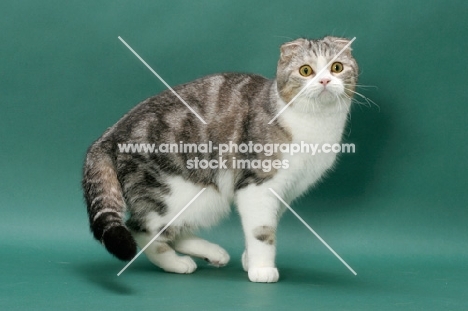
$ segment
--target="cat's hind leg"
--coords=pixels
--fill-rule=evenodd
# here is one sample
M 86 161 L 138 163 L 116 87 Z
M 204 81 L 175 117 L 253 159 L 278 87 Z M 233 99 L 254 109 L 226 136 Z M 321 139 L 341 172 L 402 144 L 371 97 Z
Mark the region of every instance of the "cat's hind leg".
M 229 254 L 221 247 L 218 245 L 205 240 L 193 235 L 185 235 L 180 237 L 173 243 L 174 249 L 178 252 L 192 256 L 197 257 L 204 259 L 214 266 L 219 267 L 225 266 L 229 262 L 230 258 Z
M 192 273 L 196 270 L 197 266 L 193 259 L 188 256 L 179 256 L 169 244 L 168 241 L 163 241 L 155 240 L 144 252 L 151 262 L 167 272 L 186 274 Z M 139 232 L 140 233 L 134 233 L 133 235 L 139 247 L 142 249 L 148 244 L 157 233 L 151 234 Z M 170 230 L 171 228 L 166 229 Z

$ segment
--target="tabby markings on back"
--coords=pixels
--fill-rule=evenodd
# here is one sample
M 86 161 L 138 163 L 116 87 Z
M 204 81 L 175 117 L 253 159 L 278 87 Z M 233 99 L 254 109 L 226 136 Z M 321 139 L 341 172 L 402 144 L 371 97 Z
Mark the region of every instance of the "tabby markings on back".
M 140 103 L 124 116 L 91 145 L 86 156 L 82 181 L 91 229 L 95 238 L 105 246 L 107 250 L 121 260 L 130 260 L 136 255 L 137 247 L 143 248 L 203 188 L 207 189 L 144 251 L 149 260 L 167 272 L 192 273 L 197 267 L 191 256 L 203 258 L 216 267 L 227 265 L 230 258 L 224 248 L 195 236 L 197 229 L 214 225 L 229 214 L 231 204 L 235 204 L 241 218 L 245 239 L 245 250 L 242 257 L 243 267 L 252 282 L 276 282 L 280 276 L 275 264 L 277 225 L 284 208 L 267 188 L 271 188 L 289 203 L 314 185 L 335 162 L 336 153 L 283 152 L 282 146 L 301 145 L 320 146 L 340 143 L 358 76 L 358 67 L 349 47 L 339 55 L 334 63 L 316 76 L 348 43 L 348 38 L 325 37 L 317 40 L 299 39 L 281 45 L 276 78 L 270 79 L 254 74 L 227 73 L 210 75 L 173 88 L 208 124 L 203 124 L 171 91 L 165 91 Z M 192 146 L 187 152 L 141 152 L 122 151 L 122 145 L 151 144 L 155 146 Z M 307 84 L 307 89 L 271 124 L 267 123 Z M 208 143 L 212 149 L 206 150 Z

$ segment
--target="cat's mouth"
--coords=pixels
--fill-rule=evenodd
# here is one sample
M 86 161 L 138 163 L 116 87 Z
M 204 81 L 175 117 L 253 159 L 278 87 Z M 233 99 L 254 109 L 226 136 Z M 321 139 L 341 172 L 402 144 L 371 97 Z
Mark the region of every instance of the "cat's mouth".
M 317 87 L 311 88 L 309 92 L 306 93 L 306 97 L 313 100 L 316 99 L 324 99 L 334 97 L 336 97 L 336 92 L 330 88 L 326 86 L 320 86 L 319 88 Z
M 332 98 L 341 97 L 343 93 L 341 89 L 340 91 L 340 88 L 333 86 L 332 87 L 328 86 L 324 86 L 315 94 L 317 94 L 316 97 L 328 97 Z
M 330 90 L 325 87 L 319 92 L 318 96 L 319 95 L 320 96 L 326 94 L 331 94 Z
M 335 102 L 340 96 L 339 92 L 338 92 L 335 90 L 328 88 L 323 88 L 316 93 L 315 97 L 319 102 L 323 104 L 327 104 Z
M 335 97 L 335 92 L 331 90 L 328 88 L 324 87 L 322 90 L 321 89 L 317 95 L 317 97 L 322 98 L 328 98 Z

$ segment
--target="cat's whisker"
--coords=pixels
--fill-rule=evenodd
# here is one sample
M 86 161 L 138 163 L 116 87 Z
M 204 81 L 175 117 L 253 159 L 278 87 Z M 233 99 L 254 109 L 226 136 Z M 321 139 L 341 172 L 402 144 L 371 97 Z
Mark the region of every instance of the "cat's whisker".
M 334 94 L 334 96 L 336 99 L 338 103 L 338 105 L 336 107 L 337 113 L 341 112 L 342 110 L 341 100 L 340 99 L 338 95 L 336 94 Z
M 372 107 L 372 104 L 376 106 L 379 110 L 380 112 L 380 106 L 373 101 L 371 99 L 356 91 L 355 92 L 355 87 L 362 88 L 370 88 L 379 89 L 377 88 L 379 87 L 370 85 L 354 84 L 345 83 L 343 84 L 346 90 L 356 95 L 365 100 L 366 103 L 361 102 L 355 98 L 352 98 L 352 101 L 359 105 L 363 105 L 370 108 Z M 351 88 L 348 87 L 350 86 Z
M 345 86 L 349 86 L 361 88 L 371 88 L 378 89 L 378 87 L 377 86 L 369 85 L 353 84 L 347 83 L 342 84 Z
M 349 123 L 351 120 L 351 108 L 352 98 L 348 95 L 345 93 L 343 93 L 344 96 L 337 96 L 341 106 L 341 102 L 343 102 L 344 105 L 347 112 L 347 114 L 346 118 Z M 351 132 L 351 127 L 349 127 L 349 130 L 347 134 L 345 135 L 348 136 L 348 138 Z M 349 104 L 348 102 L 349 100 Z
M 344 98 L 340 96 L 338 96 L 338 99 L 340 103 L 340 108 L 342 103 L 344 107 L 344 108 L 348 114 L 350 110 L 350 105 L 346 103 L 346 98 Z
M 367 106 L 367 107 L 371 108 L 373 103 L 379 110 L 380 112 L 380 106 L 374 102 L 374 101 L 360 93 L 351 89 L 345 87 L 346 90 L 356 95 L 365 100 L 366 104 L 357 100 L 356 98 L 352 98 L 352 101 L 358 104 Z

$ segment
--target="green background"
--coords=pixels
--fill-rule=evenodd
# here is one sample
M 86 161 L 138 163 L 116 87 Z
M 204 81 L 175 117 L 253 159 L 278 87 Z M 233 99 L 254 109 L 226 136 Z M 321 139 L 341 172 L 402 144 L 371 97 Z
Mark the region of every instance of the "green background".
M 0 308 L 6 310 L 162 309 L 193 310 L 468 310 L 467 150 L 467 103 L 468 1 L 149 1 L 0 1 L 0 172 L 1 239 L 0 250 Z M 213 269 L 202 262 L 194 275 L 176 275 L 163 273 L 142 256 L 120 276 L 115 275 L 123 266 L 90 237 L 80 186 L 81 167 L 87 147 L 136 103 L 163 90 L 163 86 L 116 37 L 121 36 L 172 86 L 212 73 L 226 71 L 251 72 L 274 77 L 280 43 L 302 36 L 316 38 L 329 34 L 357 38 L 353 46 L 361 71 L 359 84 L 373 87 L 357 89 L 380 106 L 354 106 L 344 140 L 356 144 L 357 154 L 343 155 L 334 171 L 312 193 L 292 204 L 295 210 L 359 273 L 355 277 L 291 214 L 287 213 L 280 223 L 277 261 L 282 277 L 277 284 L 250 284 L 238 261 L 243 249 L 243 238 L 236 212 L 222 225 L 202 234 L 226 248 L 233 258 L 227 268 Z

